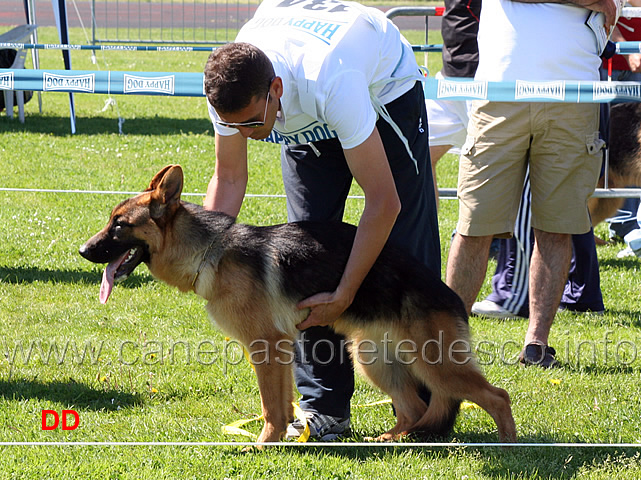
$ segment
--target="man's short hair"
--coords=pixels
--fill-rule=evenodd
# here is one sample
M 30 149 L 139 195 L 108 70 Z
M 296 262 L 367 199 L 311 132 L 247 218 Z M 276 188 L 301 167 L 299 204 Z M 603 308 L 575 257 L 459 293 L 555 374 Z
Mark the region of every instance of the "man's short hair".
M 205 67 L 204 75 L 205 79 L 205 92 L 208 100 L 217 111 L 225 113 L 235 112 L 248 106 L 254 97 L 267 95 L 271 80 L 274 76 L 274 70 L 271 61 L 259 48 L 247 43 L 238 42 L 227 44 L 213 51 L 209 57 Z

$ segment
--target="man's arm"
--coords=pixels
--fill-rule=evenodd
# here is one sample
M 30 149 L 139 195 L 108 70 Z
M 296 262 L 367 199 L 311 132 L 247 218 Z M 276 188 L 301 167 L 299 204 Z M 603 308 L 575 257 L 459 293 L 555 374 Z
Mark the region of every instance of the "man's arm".
M 366 141 L 357 147 L 345 150 L 345 156 L 351 172 L 365 193 L 365 206 L 359 223 L 349 259 L 337 289 L 333 292 L 320 293 L 302 301 L 297 305 L 300 309 L 311 308 L 310 316 L 298 325 L 299 330 L 313 326 L 328 325 L 334 322 L 351 304 L 358 289 L 379 255 L 388 238 L 401 207 L 394 181 L 378 130 L 375 128 Z
M 552 3 L 571 4 L 595 11 L 605 13 L 605 26 L 608 31 L 613 27 L 615 23 L 617 7 L 616 0 L 511 0 L 522 3 Z
M 629 67 L 631 72 L 637 72 L 641 71 L 641 54 L 634 54 L 624 55 Z M 626 41 L 626 40 L 621 33 L 618 26 L 616 26 L 611 36 L 610 40 L 613 42 L 622 42 Z
M 204 203 L 205 209 L 220 211 L 235 217 L 238 216 L 245 195 L 248 177 L 247 158 L 247 139 L 239 133 L 231 136 L 223 136 L 216 134 L 215 140 L 216 162 L 214 175 L 209 183 Z

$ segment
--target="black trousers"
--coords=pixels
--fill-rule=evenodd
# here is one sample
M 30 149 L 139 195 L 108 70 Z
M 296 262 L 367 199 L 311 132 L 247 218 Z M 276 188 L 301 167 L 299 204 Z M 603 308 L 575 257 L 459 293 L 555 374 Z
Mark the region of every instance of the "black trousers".
M 418 165 L 418 171 L 398 136 L 384 119 L 379 119 L 377 125 L 394 178 L 402 208 L 390 236 L 389 241 L 403 248 L 440 275 L 441 257 L 437 213 L 429 153 L 427 119 L 422 84 L 418 81 L 414 88 L 385 107 L 407 139 Z M 306 144 L 283 146 L 281 153 L 282 172 L 287 196 L 288 220 L 339 221 L 343 219 L 345 203 L 353 178 L 346 162 L 342 147 L 336 138 L 314 142 L 313 148 Z M 295 380 L 302 398 L 300 403 L 303 410 L 339 417 L 347 417 L 350 413 L 350 401 L 354 388 L 353 366 L 344 346 L 344 338 L 327 327 L 312 327 L 301 333 L 296 350 Z

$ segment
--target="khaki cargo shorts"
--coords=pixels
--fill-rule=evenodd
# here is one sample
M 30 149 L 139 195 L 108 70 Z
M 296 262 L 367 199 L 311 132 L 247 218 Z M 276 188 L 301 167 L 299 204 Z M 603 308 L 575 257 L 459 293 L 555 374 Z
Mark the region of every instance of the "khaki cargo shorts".
M 599 104 L 591 104 L 500 102 L 475 101 L 472 105 L 467 138 L 460 159 L 458 184 L 459 216 L 457 231 L 463 235 L 472 236 L 494 235 L 504 237 L 512 235 L 527 168 L 529 164 L 532 198 L 532 227 L 546 232 L 557 233 L 581 234 L 589 231 L 591 225 L 586 202 L 594 190 L 601 170 L 603 141 L 598 138 Z

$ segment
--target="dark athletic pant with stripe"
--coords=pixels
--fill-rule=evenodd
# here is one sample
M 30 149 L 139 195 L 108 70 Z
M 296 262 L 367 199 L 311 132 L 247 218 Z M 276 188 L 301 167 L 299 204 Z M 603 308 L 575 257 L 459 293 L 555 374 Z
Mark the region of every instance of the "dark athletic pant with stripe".
M 401 212 L 391 233 L 389 241 L 403 248 L 434 271 L 440 276 L 441 258 L 437 215 L 428 145 L 427 120 L 422 84 L 418 81 L 414 88 L 386 106 L 391 116 L 403 132 L 418 163 L 418 173 L 402 142 L 384 119 L 379 118 L 377 125 L 388 158 L 402 206 Z M 339 221 L 343 219 L 345 203 L 352 181 L 352 176 L 345 159 L 342 147 L 336 138 L 314 142 L 313 148 L 306 144 L 284 146 L 281 151 L 282 172 L 287 196 L 288 221 Z M 350 400 L 354 390 L 353 366 L 344 346 L 344 337 L 336 334 L 328 327 L 312 327 L 302 332 L 296 345 L 296 358 L 295 377 L 297 387 L 301 396 L 301 409 L 338 417 L 348 417 L 350 413 Z M 429 399 L 429 392 L 424 392 L 423 397 Z

